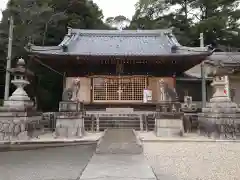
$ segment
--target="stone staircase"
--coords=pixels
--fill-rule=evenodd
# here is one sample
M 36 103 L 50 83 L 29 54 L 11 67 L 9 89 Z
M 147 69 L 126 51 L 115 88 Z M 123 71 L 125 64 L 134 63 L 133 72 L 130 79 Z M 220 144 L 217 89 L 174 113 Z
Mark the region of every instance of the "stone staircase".
M 133 129 L 137 131 L 142 130 L 146 131 L 150 131 L 154 130 L 154 126 L 155 122 L 154 113 L 153 111 L 135 111 L 131 108 L 106 108 L 106 110 L 104 111 L 88 111 L 86 112 L 86 116 L 84 118 L 85 126 L 85 130 L 88 131 L 103 131 L 107 129 Z
M 143 152 L 143 148 L 140 142 L 137 138 L 133 129 L 107 129 L 105 132 L 105 133 L 101 140 L 99 142 L 96 151 L 97 154 L 140 154 Z
M 103 131 L 110 128 L 111 129 L 133 129 L 139 131 L 140 129 L 140 119 L 138 115 L 128 116 L 116 116 L 112 115 L 114 116 L 105 116 L 99 117 L 99 131 Z M 87 116 L 84 118 L 85 122 L 85 130 L 88 131 L 97 131 L 97 121 L 96 117 L 92 116 Z

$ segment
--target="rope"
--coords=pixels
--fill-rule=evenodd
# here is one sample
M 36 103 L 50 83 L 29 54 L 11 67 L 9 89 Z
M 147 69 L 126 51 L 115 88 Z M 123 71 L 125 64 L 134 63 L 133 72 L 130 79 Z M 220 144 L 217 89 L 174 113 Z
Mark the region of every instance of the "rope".
M 61 73 L 47 65 L 41 61 L 37 59 L 34 59 L 34 60 L 43 66 L 58 74 L 64 77 L 64 74 Z

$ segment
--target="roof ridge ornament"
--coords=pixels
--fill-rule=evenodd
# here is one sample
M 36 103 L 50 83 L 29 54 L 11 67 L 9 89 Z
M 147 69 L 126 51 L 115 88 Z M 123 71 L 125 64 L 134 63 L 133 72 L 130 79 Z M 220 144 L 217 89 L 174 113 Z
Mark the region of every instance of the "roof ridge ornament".
M 68 27 L 68 31 L 67 36 L 71 36 L 72 34 L 72 28 L 70 27 Z

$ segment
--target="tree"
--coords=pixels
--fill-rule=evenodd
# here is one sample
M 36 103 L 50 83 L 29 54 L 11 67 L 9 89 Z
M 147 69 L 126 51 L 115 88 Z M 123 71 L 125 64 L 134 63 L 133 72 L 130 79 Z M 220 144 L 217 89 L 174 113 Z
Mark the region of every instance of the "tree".
M 100 29 L 104 29 L 109 27 L 102 21 L 103 16 L 101 11 L 96 4 L 89 0 L 14 0 L 10 0 L 5 11 L 3 11 L 3 18 L 0 24 L 0 63 L 5 66 L 7 50 L 8 36 L 8 27 L 9 29 L 8 18 L 13 15 L 15 21 L 13 45 L 13 61 L 22 56 L 28 63 L 28 57 L 24 47 L 30 42 L 39 45 L 50 45 L 58 45 L 62 40 L 62 39 L 67 32 L 67 27 L 69 26 L 73 28 Z M 38 84 L 36 88 L 38 96 L 45 97 L 45 100 L 41 101 L 42 107 L 54 108 L 56 108 L 61 97 L 62 89 L 62 78 L 44 67 L 36 68 L 33 65 L 32 69 L 38 76 Z M 2 85 L 4 81 L 4 76 L 2 73 L 1 77 Z M 1 94 L 3 95 L 3 89 Z
M 195 24 L 194 29 L 196 33 L 203 32 L 204 32 L 205 36 L 205 39 L 207 43 L 212 43 L 213 40 L 217 42 L 217 44 L 221 44 L 229 46 L 239 46 L 238 44 L 240 36 L 235 33 L 232 32 L 238 32 L 239 35 L 239 25 L 238 21 L 240 17 L 240 10 L 236 8 L 239 6 L 239 1 L 235 0 L 220 0 L 222 1 L 216 0 L 211 1 L 201 0 L 196 0 L 192 5 L 193 9 L 194 7 L 198 13 L 198 23 Z
M 205 37 L 206 44 L 221 44 L 231 46 L 239 46 L 238 43 L 240 39 L 239 32 L 239 25 L 238 21 L 240 17 L 240 12 L 237 8 L 239 4 L 237 0 L 173 0 L 164 0 L 166 1 L 158 0 L 139 0 L 136 6 L 136 11 L 132 21 L 128 28 L 148 28 L 152 29 L 157 28 L 166 28 L 173 27 L 174 32 L 179 40 L 181 44 L 191 46 L 199 46 L 199 34 L 203 32 Z
M 122 15 L 119 15 L 115 17 L 108 17 L 105 22 L 111 27 L 115 27 L 119 29 L 123 29 L 125 27 L 129 25 L 130 21 L 129 19 Z
M 25 44 L 31 40 L 33 41 L 39 39 L 40 35 L 39 31 L 40 25 L 39 21 L 36 21 L 36 19 L 42 19 L 46 16 L 52 12 L 52 9 L 48 7 L 47 1 L 35 0 L 10 0 L 8 4 L 7 9 L 3 11 L 3 16 L 2 20 L 0 24 L 0 62 L 3 70 L 1 74 L 1 84 L 4 84 L 4 79 L 6 62 L 7 50 L 8 38 L 9 20 L 8 22 L 10 16 L 13 16 L 15 24 L 14 29 L 13 48 L 12 55 L 12 59 L 15 60 L 20 57 L 27 58 L 26 53 L 24 49 Z M 2 91 L 1 95 L 3 95 L 3 89 Z M 14 60 L 12 64 L 14 65 Z

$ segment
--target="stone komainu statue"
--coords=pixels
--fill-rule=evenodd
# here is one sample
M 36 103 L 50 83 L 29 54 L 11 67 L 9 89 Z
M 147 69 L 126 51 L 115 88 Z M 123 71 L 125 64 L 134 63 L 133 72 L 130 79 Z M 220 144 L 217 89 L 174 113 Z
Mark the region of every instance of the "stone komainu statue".
M 62 95 L 62 100 L 65 101 L 79 101 L 78 96 L 79 91 L 80 87 L 80 80 L 81 79 L 77 78 L 75 79 L 74 79 L 70 88 L 65 89 Z
M 62 100 L 65 101 L 71 101 L 71 100 L 73 96 L 73 90 L 70 88 L 68 88 L 64 90 L 62 96 Z
M 163 79 L 159 80 L 160 97 L 160 99 L 158 100 L 163 101 L 177 101 L 178 97 L 176 92 L 175 89 L 169 88 L 167 82 L 166 84 Z

